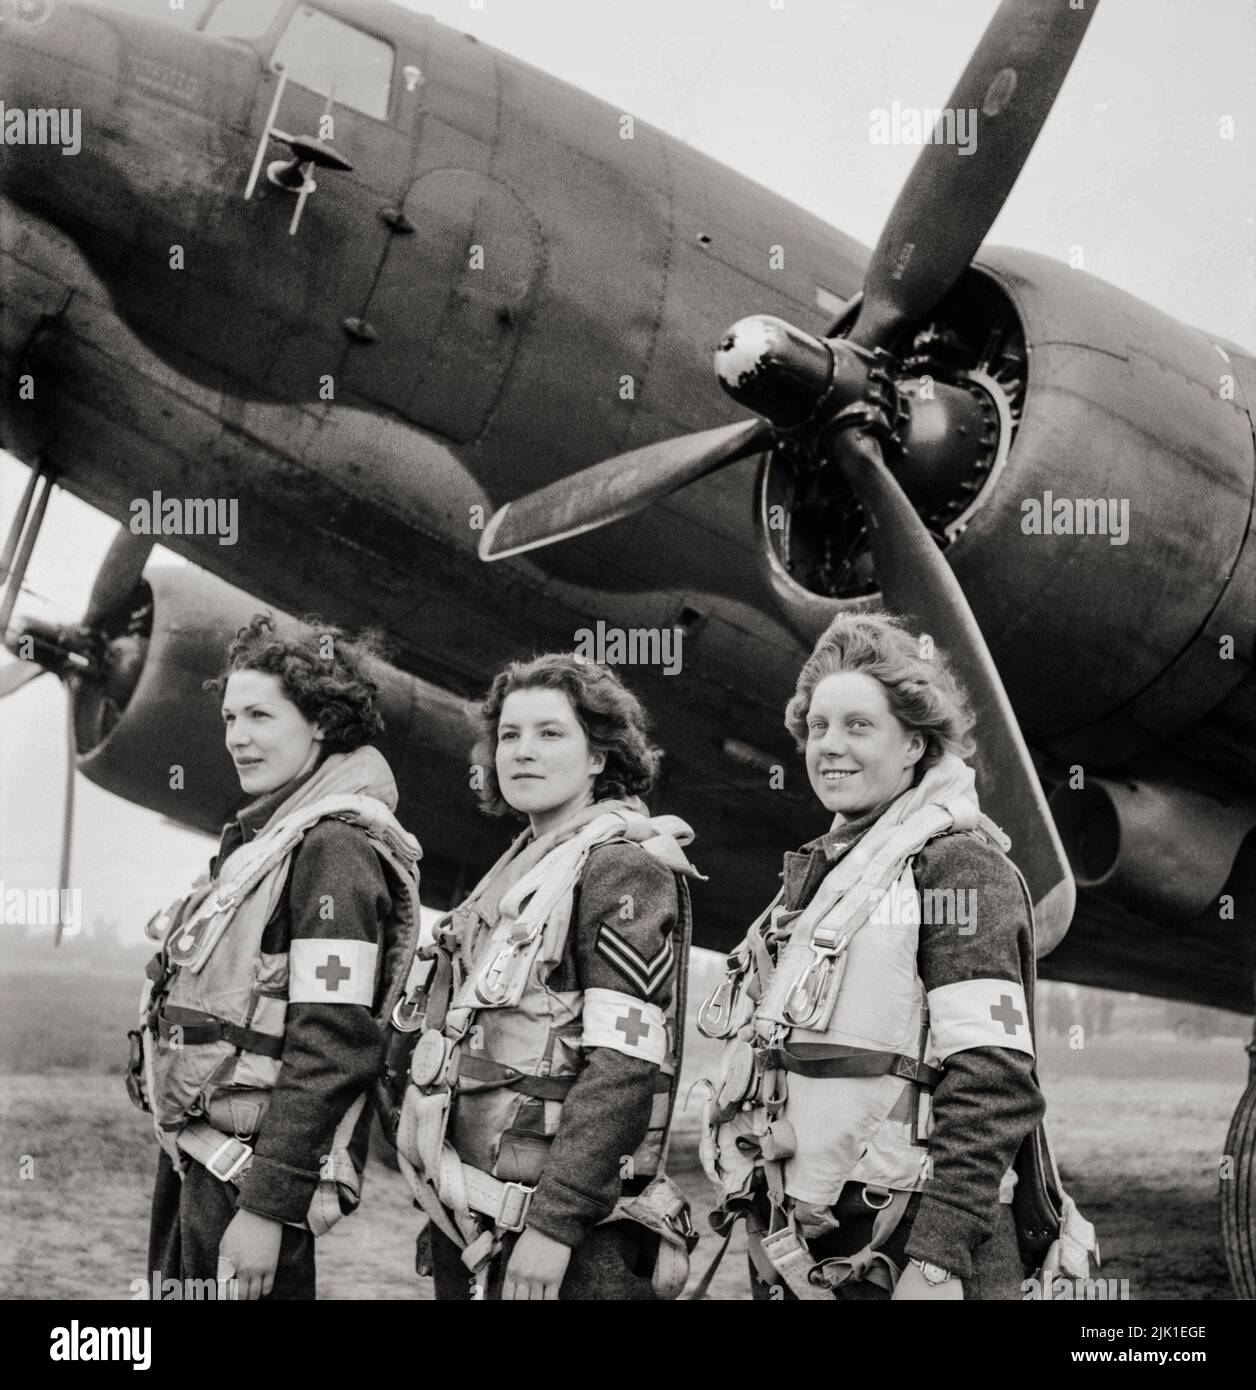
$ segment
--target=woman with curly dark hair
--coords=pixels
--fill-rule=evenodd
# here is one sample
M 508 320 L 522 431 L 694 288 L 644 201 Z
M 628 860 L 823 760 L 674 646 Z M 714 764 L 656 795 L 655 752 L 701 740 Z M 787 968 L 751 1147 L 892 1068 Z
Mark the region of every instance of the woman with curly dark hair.
M 430 1220 L 436 1298 L 590 1299 L 675 1297 L 684 1281 L 689 1235 L 687 1204 L 661 1173 L 677 1068 L 690 923 L 686 876 L 697 876 L 681 848 L 693 834 L 677 817 L 651 817 L 640 798 L 654 783 L 661 755 L 649 743 L 642 706 L 611 671 L 564 653 L 512 664 L 497 675 L 480 709 L 481 741 L 475 753 L 476 788 L 487 813 L 525 818 L 527 826 L 462 906 L 438 924 L 427 993 L 417 1007 L 426 1029 L 416 1047 L 398 1135 L 403 1165 Z
M 886 614 L 839 616 L 821 638 L 798 678 L 784 721 L 800 746 L 814 795 L 832 823 L 827 833 L 784 856 L 783 888 L 729 958 L 729 973 L 699 1013 L 700 1030 L 729 1040 L 719 1083 L 709 1103 L 703 1159 L 718 1194 L 722 1226 L 746 1218 L 754 1296 L 819 1299 L 1018 1299 L 1023 1278 L 1011 1205 L 1016 1153 L 1043 1116 L 1025 991 L 1033 966 L 1030 908 L 1001 831 L 980 812 L 969 754 L 972 717 L 942 655 Z
M 208 874 L 148 928 L 163 947 L 152 963 L 132 1073 L 132 1097 L 151 1111 L 161 1151 L 152 1211 L 149 1262 L 155 1280 L 220 1280 L 220 1297 L 310 1299 L 315 1296 L 314 1239 L 357 1205 L 370 1121 L 363 1104 L 380 1062 L 383 1040 L 375 1016 L 398 986 L 397 973 L 411 957 L 418 928 L 417 843 L 394 818 L 398 792 L 388 764 L 371 742 L 383 728 L 364 661 L 373 649 L 315 621 L 281 630 L 269 615 L 257 615 L 229 644 L 224 672 L 205 687 L 220 698 L 227 747 L 248 803 L 226 827 Z

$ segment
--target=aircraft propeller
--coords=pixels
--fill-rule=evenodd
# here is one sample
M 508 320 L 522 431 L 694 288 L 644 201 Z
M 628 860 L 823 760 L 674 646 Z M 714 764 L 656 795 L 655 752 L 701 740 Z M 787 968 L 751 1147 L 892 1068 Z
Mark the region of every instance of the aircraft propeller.
M 138 639 L 127 632 L 128 604 L 135 592 L 153 544 L 150 539 L 133 536 L 125 527 L 120 527 L 98 572 L 82 622 L 67 627 L 29 617 L 4 635 L 5 646 L 19 659 L 0 670 L 0 699 L 12 694 L 41 675 L 51 673 L 66 683 L 67 744 L 59 880 L 62 893 L 68 886 L 73 840 L 75 781 L 80 726 L 91 731 L 91 741 L 98 741 L 112 710 L 122 709 L 139 675 L 143 655 Z M 58 918 L 54 944 L 61 942 L 62 924 Z
M 736 323 L 716 348 L 716 369 L 723 389 L 760 417 L 652 444 L 594 465 L 504 505 L 492 517 L 479 545 L 482 560 L 502 559 L 619 521 L 710 473 L 787 440 L 838 467 L 863 506 L 877 581 L 886 608 L 907 618 L 949 653 L 972 698 L 982 736 L 977 763 L 987 807 L 1008 833 L 1037 907 L 1040 949 L 1050 949 L 1068 927 L 1075 897 L 1072 875 L 1022 735 L 983 636 L 954 575 L 884 456 L 901 463 L 904 423 L 911 413 L 899 384 L 908 374 L 892 350 L 912 326 L 923 323 L 967 268 L 1016 181 L 1068 72 L 1096 6 L 1074 9 L 1067 0 L 1003 0 L 949 98 L 949 110 L 975 111 L 976 148 L 940 143 L 924 144 L 870 259 L 856 315 L 843 336 L 819 339 L 777 319 L 759 315 Z M 962 432 L 964 394 L 957 391 L 943 403 L 950 429 Z

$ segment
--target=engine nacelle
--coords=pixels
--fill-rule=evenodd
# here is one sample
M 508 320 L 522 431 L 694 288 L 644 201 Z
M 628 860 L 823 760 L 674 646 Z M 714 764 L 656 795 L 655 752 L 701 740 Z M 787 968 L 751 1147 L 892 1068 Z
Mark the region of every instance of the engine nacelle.
M 1079 887 L 1103 891 L 1155 920 L 1181 923 L 1196 919 L 1216 901 L 1232 871 L 1239 847 L 1256 824 L 1256 801 L 1242 797 L 1224 797 L 1161 780 L 1106 780 L 1090 777 L 1079 789 L 1062 782 L 1051 794 L 1049 803 Z
M 1250 357 L 1084 273 L 1030 253 L 989 249 L 912 340 L 895 348 L 919 383 L 949 377 L 975 391 L 997 382 L 1006 412 L 1003 449 L 986 457 L 973 451 L 970 476 L 951 478 L 946 496 L 922 487 L 917 460 L 889 460 L 921 515 L 940 538 L 992 650 L 1026 735 L 1039 748 L 1100 766 L 1118 766 L 1197 722 L 1251 671 L 1256 630 L 1256 551 L 1249 530 L 1256 475 L 1251 412 L 1256 396 L 1256 365 Z M 837 612 L 878 601 L 858 502 L 831 469 L 779 450 L 761 468 L 758 505 L 766 578 L 792 628 L 811 642 Z M 1226 659 L 1222 638 L 1233 638 L 1233 659 Z
M 130 608 L 142 609 L 145 585 L 152 600 L 149 630 L 111 641 L 111 668 L 130 672 L 128 679 L 100 685 L 84 682 L 74 691 L 79 770 L 99 786 L 181 823 L 215 835 L 246 799 L 225 746 L 218 700 L 201 687 L 222 669 L 227 643 L 259 610 L 271 611 L 281 632 L 295 620 L 209 574 L 193 568 L 153 566 L 146 573 Z M 425 900 L 432 869 L 437 881 L 456 873 L 458 863 L 487 863 L 498 850 L 488 822 L 480 832 L 468 815 L 467 758 L 473 738 L 465 700 L 383 662 L 371 660 L 367 670 L 380 689 L 378 706 L 386 725 L 379 746 L 394 771 L 402 797 L 397 814 L 424 844 Z

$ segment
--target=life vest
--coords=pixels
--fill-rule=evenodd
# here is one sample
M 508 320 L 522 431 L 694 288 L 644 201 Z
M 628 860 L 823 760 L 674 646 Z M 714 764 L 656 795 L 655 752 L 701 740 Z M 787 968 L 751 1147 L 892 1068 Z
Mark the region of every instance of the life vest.
M 870 1248 L 853 1261 L 853 1275 L 890 1283 L 895 1276 L 875 1267 L 878 1249 L 929 1172 L 929 1092 L 940 1082 L 946 1057 L 963 1047 L 985 1044 L 1015 1046 L 1032 1054 L 1023 990 L 1013 982 L 968 982 L 939 991 L 941 1015 L 933 1018 L 917 966 L 921 909 L 911 859 L 934 837 L 957 829 L 979 834 L 1004 851 L 1009 842 L 977 808 L 970 771 L 954 758 L 925 774 L 932 783 L 907 791 L 830 870 L 805 910 L 787 913 L 777 897 L 728 958 L 728 972 L 698 1013 L 699 1031 L 728 1041 L 717 1082 L 705 1105 L 700 1146 L 703 1164 L 720 1197 L 722 1223 L 753 1214 L 755 1194 L 762 1179 L 773 1214 L 770 1230 L 751 1230 L 751 1245 L 800 1297 L 828 1297 L 832 1284 L 817 1280 L 804 1238 L 834 1227 L 830 1211 L 848 1183 L 859 1183 L 887 1208 Z M 1025 1025 L 1019 1037 L 973 1037 L 968 984 L 985 987 L 998 983 Z M 852 1275 L 852 1260 L 844 1260 L 837 1276 L 839 1282 Z
M 531 1194 L 561 1122 L 563 1101 L 582 1068 L 584 1047 L 604 1044 L 610 1009 L 629 1018 L 636 1007 L 642 1033 L 657 1037 L 658 1085 L 647 1135 L 631 1158 L 630 1174 L 648 1182 L 645 1191 L 622 1202 L 611 1219 L 636 1218 L 677 1246 L 689 1241 L 687 1202 L 661 1173 L 674 1097 L 683 1025 L 685 968 L 690 937 L 689 895 L 680 883 L 680 909 L 671 947 L 680 963 L 668 1010 L 607 990 L 571 990 L 555 988 L 548 979 L 565 954 L 576 886 L 593 847 L 628 837 L 680 873 L 693 872 L 679 846 L 692 837 L 689 828 L 675 817 L 650 818 L 618 810 L 598 814 L 529 869 L 503 895 L 491 927 L 475 909 L 473 899 L 438 923 L 428 956 L 431 974 L 410 1005 L 411 1026 L 422 1033 L 414 1047 L 397 1129 L 397 1150 L 418 1199 L 435 1224 L 461 1247 L 470 1270 L 482 1273 L 505 1232 L 522 1230 Z
M 844 951 L 840 987 L 831 990 L 831 1013 L 812 1027 L 791 1025 L 791 996 L 807 988 L 806 971 L 825 968 L 821 952 L 785 954 L 796 933 L 822 941 L 835 901 L 823 884 L 814 901 L 826 903 L 828 912 L 786 914 L 777 904 L 747 938 L 753 949 L 741 988 L 757 1000 L 753 1014 L 726 1049 L 719 1082 L 709 1110 L 707 1158 L 725 1200 L 747 1195 L 760 1158 L 753 1152 L 768 1138 L 768 1155 L 783 1162 L 783 1191 L 788 1197 L 820 1207 L 833 1206 L 848 1180 L 892 1190 L 917 1190 L 927 1169 L 928 1087 L 940 1074 L 926 1060 L 929 1050 L 924 991 L 916 969 L 920 913 L 911 865 L 904 865 Z M 767 974 L 754 962 L 766 954 L 776 954 L 781 965 Z M 762 1094 L 766 1072 L 783 1071 L 772 1094 Z M 704 1005 L 703 1018 L 710 1018 L 715 996 Z
M 141 1001 L 142 1084 L 159 1142 L 181 1171 L 190 1153 L 220 1178 L 228 1172 L 206 1155 L 215 1131 L 236 1141 L 230 1151 L 238 1174 L 252 1154 L 244 1139 L 260 1130 L 281 1068 L 287 1009 L 294 990 L 290 952 L 263 952 L 263 933 L 279 902 L 294 853 L 309 830 L 324 819 L 339 818 L 364 829 L 385 870 L 392 906 L 377 944 L 336 940 L 339 953 L 328 964 L 373 1012 L 383 1030 L 401 992 L 418 945 L 420 921 L 417 866 L 422 850 L 384 803 L 373 796 L 332 792 L 290 811 L 226 857 L 213 881 L 203 881 L 149 924 L 148 933 L 162 944 Z M 339 1124 L 307 1222 L 318 1235 L 359 1202 L 361 1179 L 349 1155 L 349 1144 L 366 1096 L 357 1099 Z M 355 969 L 363 978 L 350 986 Z

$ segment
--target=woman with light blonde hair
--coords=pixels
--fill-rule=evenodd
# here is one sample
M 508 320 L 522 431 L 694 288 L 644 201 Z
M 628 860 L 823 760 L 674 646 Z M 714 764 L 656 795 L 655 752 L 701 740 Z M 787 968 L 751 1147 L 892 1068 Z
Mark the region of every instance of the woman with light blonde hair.
M 1024 982 L 1032 973 L 1031 908 L 1001 832 L 980 810 L 970 766 L 972 716 L 943 656 L 889 615 L 842 615 L 826 630 L 800 673 L 784 719 L 802 752 L 811 788 L 831 826 L 784 859 L 781 890 L 730 957 L 729 972 L 699 1014 L 702 1031 L 729 1039 L 718 1087 L 708 1104 L 704 1159 L 719 1196 L 718 1223 L 747 1219 L 755 1297 L 866 1299 L 1020 1298 L 1023 1275 L 1010 1203 L 1017 1149 L 1042 1118 Z

